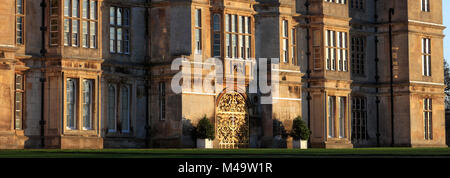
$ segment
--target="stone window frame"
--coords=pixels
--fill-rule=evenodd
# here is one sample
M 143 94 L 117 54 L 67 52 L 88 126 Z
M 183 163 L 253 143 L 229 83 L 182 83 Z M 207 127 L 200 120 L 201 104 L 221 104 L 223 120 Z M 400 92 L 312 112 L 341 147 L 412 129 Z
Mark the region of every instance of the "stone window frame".
M 25 108 L 25 98 L 26 96 L 25 89 L 26 91 L 25 84 L 26 79 L 24 73 L 20 72 L 16 72 L 15 75 L 15 85 L 14 90 L 15 88 L 14 99 L 15 102 L 14 107 L 14 126 L 15 130 L 23 130 L 24 112 L 25 114 L 24 106 Z M 18 106 L 18 96 L 19 92 L 21 96 L 20 99 L 20 103 Z M 21 76 L 20 84 L 18 81 L 18 76 Z M 20 114 L 20 118 L 18 118 L 18 111 Z M 20 86 L 20 87 L 17 86 L 21 85 Z M 20 108 L 17 107 L 20 106 Z
M 292 64 L 297 66 L 299 65 L 298 60 L 297 41 L 297 29 L 295 27 L 291 27 L 293 28 L 290 28 L 291 39 L 290 46 L 290 56 L 291 62 Z
M 82 99 L 80 100 L 81 104 L 81 113 L 83 125 L 82 124 L 82 129 L 85 130 L 92 130 L 94 121 L 93 122 L 94 116 L 94 103 L 96 102 L 93 102 L 95 98 L 94 95 L 95 90 L 94 86 L 95 81 L 91 79 L 83 79 L 82 82 L 82 86 L 81 88 L 80 86 Z M 85 113 L 89 114 L 89 115 L 88 122 L 85 117 Z M 85 107 L 86 103 L 88 106 L 88 112 L 85 112 Z M 88 83 L 89 87 L 90 88 L 86 88 Z M 88 100 L 88 102 L 86 98 L 90 98 Z M 85 123 L 89 123 L 88 125 Z M 85 90 L 88 89 L 88 91 Z
M 49 22 L 50 26 L 49 31 L 49 46 L 51 47 L 55 46 L 59 46 L 59 6 L 61 1 L 59 0 L 49 0 Z
M 133 134 L 133 129 L 132 122 L 133 124 L 132 115 L 132 108 L 133 110 L 132 101 L 132 95 L 133 93 L 132 88 L 132 84 L 119 82 L 109 82 L 107 86 L 108 87 L 107 94 L 107 101 L 108 105 L 106 107 L 106 120 L 105 127 L 106 131 L 109 136 L 120 136 Z M 125 115 L 127 116 L 128 128 L 124 130 L 122 127 L 122 123 L 124 114 L 123 113 L 122 90 L 124 87 L 128 89 L 128 93 L 127 98 L 128 102 L 125 104 L 128 108 L 128 112 Z M 110 93 L 109 88 L 114 87 L 114 112 L 113 110 L 114 116 L 113 120 L 114 125 L 114 129 L 110 129 L 109 123 L 110 115 L 110 111 L 109 104 L 111 103 L 110 98 Z
M 432 75 L 431 68 L 432 70 L 431 63 L 431 48 L 431 38 L 429 37 L 422 37 L 421 40 L 422 52 L 421 50 L 422 64 L 422 76 L 427 77 L 431 77 Z
M 432 112 L 432 101 L 434 101 L 430 98 L 424 98 L 423 101 L 423 113 L 424 131 L 424 139 L 427 140 L 433 140 L 433 128 L 432 123 L 433 125 Z
M 365 71 L 366 53 L 366 49 L 365 51 L 366 43 L 367 41 L 366 36 L 359 35 L 355 35 L 351 37 L 351 64 L 351 70 L 353 75 L 360 76 L 365 76 L 366 70 Z
M 421 11 L 424 12 L 431 12 L 430 1 L 431 0 L 421 0 Z
M 337 124 L 335 123 L 336 117 L 336 96 L 328 96 L 327 99 L 327 126 L 328 130 L 327 137 L 330 138 L 336 138 L 336 134 L 335 133 L 336 129 L 335 125 Z
M 347 137 L 346 129 L 347 125 L 345 124 L 347 119 L 346 120 L 347 116 L 347 97 L 343 96 L 339 96 L 337 101 L 335 102 L 339 102 L 339 112 L 338 119 L 339 127 L 338 136 L 340 139 L 344 138 L 348 138 Z
M 98 44 L 98 2 L 94 0 L 80 0 L 80 8 L 81 13 L 80 17 L 81 21 L 80 25 L 81 27 L 80 35 L 81 39 L 80 43 L 83 48 L 90 48 L 94 49 L 97 48 Z M 85 2 L 87 1 L 87 5 L 86 10 L 84 13 L 85 7 Z
M 349 56 L 348 41 L 349 36 L 347 31 L 330 29 L 325 29 L 325 56 L 326 70 L 332 71 L 347 72 L 348 72 L 348 60 Z
M 194 53 L 197 54 L 202 54 L 203 46 L 203 29 L 203 20 L 202 15 L 203 17 L 202 8 L 194 8 L 194 46 Z
M 79 76 L 75 74 L 70 74 L 64 77 L 64 81 L 63 100 L 64 104 L 63 113 L 64 118 L 63 121 L 64 122 L 63 127 L 64 133 L 70 134 L 81 134 L 96 135 L 97 130 L 97 126 L 100 119 L 98 117 L 98 94 L 99 96 L 98 89 L 98 80 L 96 76 L 95 77 Z M 84 80 L 92 80 L 93 82 L 91 100 L 92 101 L 91 129 L 84 129 L 83 110 L 82 106 L 83 102 L 83 95 L 82 91 Z M 73 113 L 74 121 L 74 127 L 69 127 L 68 124 L 68 117 L 67 119 L 68 109 L 67 101 L 68 81 L 72 79 L 75 83 L 74 100 L 75 100 L 73 104 L 74 108 Z
M 282 18 L 280 25 L 281 26 L 280 30 L 281 34 L 280 32 L 281 48 L 280 46 L 281 51 L 281 55 L 282 59 L 279 61 L 287 64 L 288 64 L 290 60 L 290 43 L 289 36 L 290 38 L 289 31 L 289 22 L 286 18 Z
M 222 25 L 222 15 L 219 13 L 213 12 L 211 24 L 212 34 L 212 42 L 211 46 L 212 50 L 211 55 L 213 57 L 219 57 L 223 55 L 221 46 L 222 42 L 222 30 L 223 32 Z M 216 25 L 218 25 L 217 29 L 216 26 Z M 217 53 L 218 51 L 218 55 Z
M 352 140 L 357 141 L 361 141 L 366 140 L 368 139 L 367 124 L 367 97 L 363 96 L 353 96 L 352 99 L 352 132 L 351 136 Z
M 25 45 L 25 30 L 26 22 L 25 24 L 26 12 L 26 0 L 15 0 L 15 42 L 16 45 L 21 46 Z M 21 8 L 19 11 L 19 1 L 20 3 Z M 19 23 L 20 23 L 20 28 L 19 27 Z M 20 20 L 21 22 L 18 21 Z M 19 40 L 20 38 L 20 42 Z
M 131 55 L 131 19 L 131 7 L 113 5 L 108 8 L 109 10 L 109 47 L 109 53 L 114 54 Z M 123 10 L 120 14 L 120 19 L 118 15 L 120 10 Z M 122 32 L 119 36 L 119 29 Z M 114 14 L 114 17 L 112 13 L 113 8 Z M 120 48 L 117 46 L 120 45 Z M 120 25 L 119 23 L 120 20 Z
M 253 53 L 254 45 L 252 45 L 253 35 L 252 28 L 253 24 L 253 20 L 251 15 L 237 12 L 224 12 L 224 24 L 222 28 L 225 39 L 224 43 L 225 51 L 224 57 L 234 59 L 242 59 L 242 56 L 244 56 L 244 59 L 249 59 L 253 57 Z M 233 36 L 235 39 L 233 42 Z M 244 43 L 239 42 L 243 41 Z

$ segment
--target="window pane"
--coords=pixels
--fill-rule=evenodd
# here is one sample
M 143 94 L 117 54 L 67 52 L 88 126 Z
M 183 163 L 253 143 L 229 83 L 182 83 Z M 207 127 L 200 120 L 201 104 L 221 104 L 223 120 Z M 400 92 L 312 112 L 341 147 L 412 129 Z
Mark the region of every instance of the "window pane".
M 97 18 L 97 1 L 91 1 L 90 4 L 90 19 L 96 20 Z
M 130 88 L 122 86 L 124 87 L 121 87 L 121 118 L 120 122 L 121 124 L 121 128 L 122 132 L 129 132 L 129 89 Z
M 89 47 L 89 33 L 88 28 L 89 30 L 88 24 L 90 24 L 86 21 L 83 21 L 82 24 L 82 34 L 83 32 L 82 41 L 82 46 L 86 48 Z
M 121 53 L 123 52 L 122 49 L 122 28 L 118 28 L 117 31 L 117 43 L 116 45 L 117 53 Z
M 129 10 L 125 8 L 124 10 L 123 8 L 123 24 L 124 26 L 128 26 L 129 24 Z
M 77 20 L 73 20 L 72 23 L 72 46 L 73 46 L 77 47 L 78 45 L 79 35 L 78 37 L 79 25 L 79 21 Z
M 90 22 L 90 47 L 92 48 L 96 48 L 97 36 L 97 23 L 95 22 Z
M 201 19 L 202 21 L 201 14 L 201 9 L 196 9 L 195 12 L 195 25 L 196 27 L 200 27 L 202 26 Z
M 115 52 L 115 29 L 114 27 L 110 27 L 110 52 L 113 52 L 111 53 Z
M 70 19 L 64 19 L 64 45 L 67 46 L 70 44 Z
M 16 13 L 19 14 L 24 14 L 23 5 L 23 0 L 16 0 Z
M 122 10 L 124 9 L 121 8 L 117 8 L 117 12 L 116 16 L 117 14 L 116 23 L 119 27 L 120 26 L 122 25 Z
M 19 74 L 16 74 L 16 80 L 15 78 L 16 86 L 16 90 L 23 90 L 23 76 Z
M 110 85 L 108 89 L 108 118 L 107 127 L 109 131 L 109 132 L 117 130 L 116 129 L 116 89 L 114 85 Z
M 92 129 L 92 110 L 93 90 L 93 81 L 91 80 L 84 80 L 83 85 L 83 92 L 82 90 L 83 98 L 83 106 L 82 104 L 83 110 L 83 129 L 89 130 Z
M 72 17 L 79 17 L 79 0 L 72 0 Z
M 64 15 L 66 16 L 70 16 L 70 0 L 65 0 L 64 3 Z
M 88 18 L 89 0 L 83 0 L 82 3 L 83 1 L 82 6 L 82 17 L 84 18 Z
M 17 17 L 16 22 L 17 23 L 16 26 L 16 43 L 19 44 L 23 44 L 23 17 Z
M 213 19 L 213 30 L 216 31 L 221 31 L 220 26 L 221 26 L 220 23 L 221 23 L 220 20 L 220 15 L 218 14 L 214 14 Z
M 67 128 L 71 129 L 75 129 L 76 125 L 75 124 L 75 112 L 74 112 L 76 109 L 76 94 L 75 96 L 76 90 L 76 81 L 73 79 L 68 79 L 67 81 L 66 96 L 66 124 Z
M 129 54 L 130 50 L 129 44 L 130 46 L 129 39 L 130 41 L 129 36 L 129 31 L 128 29 L 124 29 L 123 35 L 124 37 L 123 45 L 124 51 L 125 54 Z
M 115 24 L 115 7 L 110 7 L 110 24 L 113 25 Z

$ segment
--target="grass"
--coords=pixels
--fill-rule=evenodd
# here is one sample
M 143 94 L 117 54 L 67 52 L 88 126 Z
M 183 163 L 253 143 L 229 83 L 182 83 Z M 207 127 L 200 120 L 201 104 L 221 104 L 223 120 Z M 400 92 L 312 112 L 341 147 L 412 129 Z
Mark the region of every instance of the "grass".
M 92 150 L 70 150 L 48 149 L 5 150 L 0 150 L 0 158 L 374 158 L 413 158 L 417 157 L 422 158 L 450 158 L 450 148 L 357 148 L 353 149 L 309 149 L 305 150 L 293 149 L 237 149 L 231 150 L 209 149 L 114 149 Z

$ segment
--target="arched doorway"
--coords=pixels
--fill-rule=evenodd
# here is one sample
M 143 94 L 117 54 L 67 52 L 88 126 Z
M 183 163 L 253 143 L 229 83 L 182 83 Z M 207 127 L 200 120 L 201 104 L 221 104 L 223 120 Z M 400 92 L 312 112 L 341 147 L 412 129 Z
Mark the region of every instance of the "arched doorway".
M 237 92 L 224 92 L 220 97 L 217 104 L 216 119 L 216 133 L 219 143 L 219 148 L 239 148 L 248 147 L 249 143 L 249 123 L 247 107 L 247 103 L 245 97 L 241 94 Z

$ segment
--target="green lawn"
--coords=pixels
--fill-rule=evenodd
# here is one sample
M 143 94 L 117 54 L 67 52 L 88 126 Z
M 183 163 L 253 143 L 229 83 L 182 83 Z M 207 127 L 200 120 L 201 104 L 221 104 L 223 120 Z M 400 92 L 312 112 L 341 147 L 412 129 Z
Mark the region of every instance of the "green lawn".
M 318 158 L 322 157 L 331 158 L 360 158 L 385 157 L 389 158 L 406 157 L 406 158 L 415 157 L 450 158 L 450 148 L 356 148 L 354 149 L 310 149 L 306 150 L 290 149 L 240 149 L 230 150 L 208 149 L 114 149 L 92 150 L 69 150 L 47 149 L 6 150 L 0 150 L 0 158 Z

